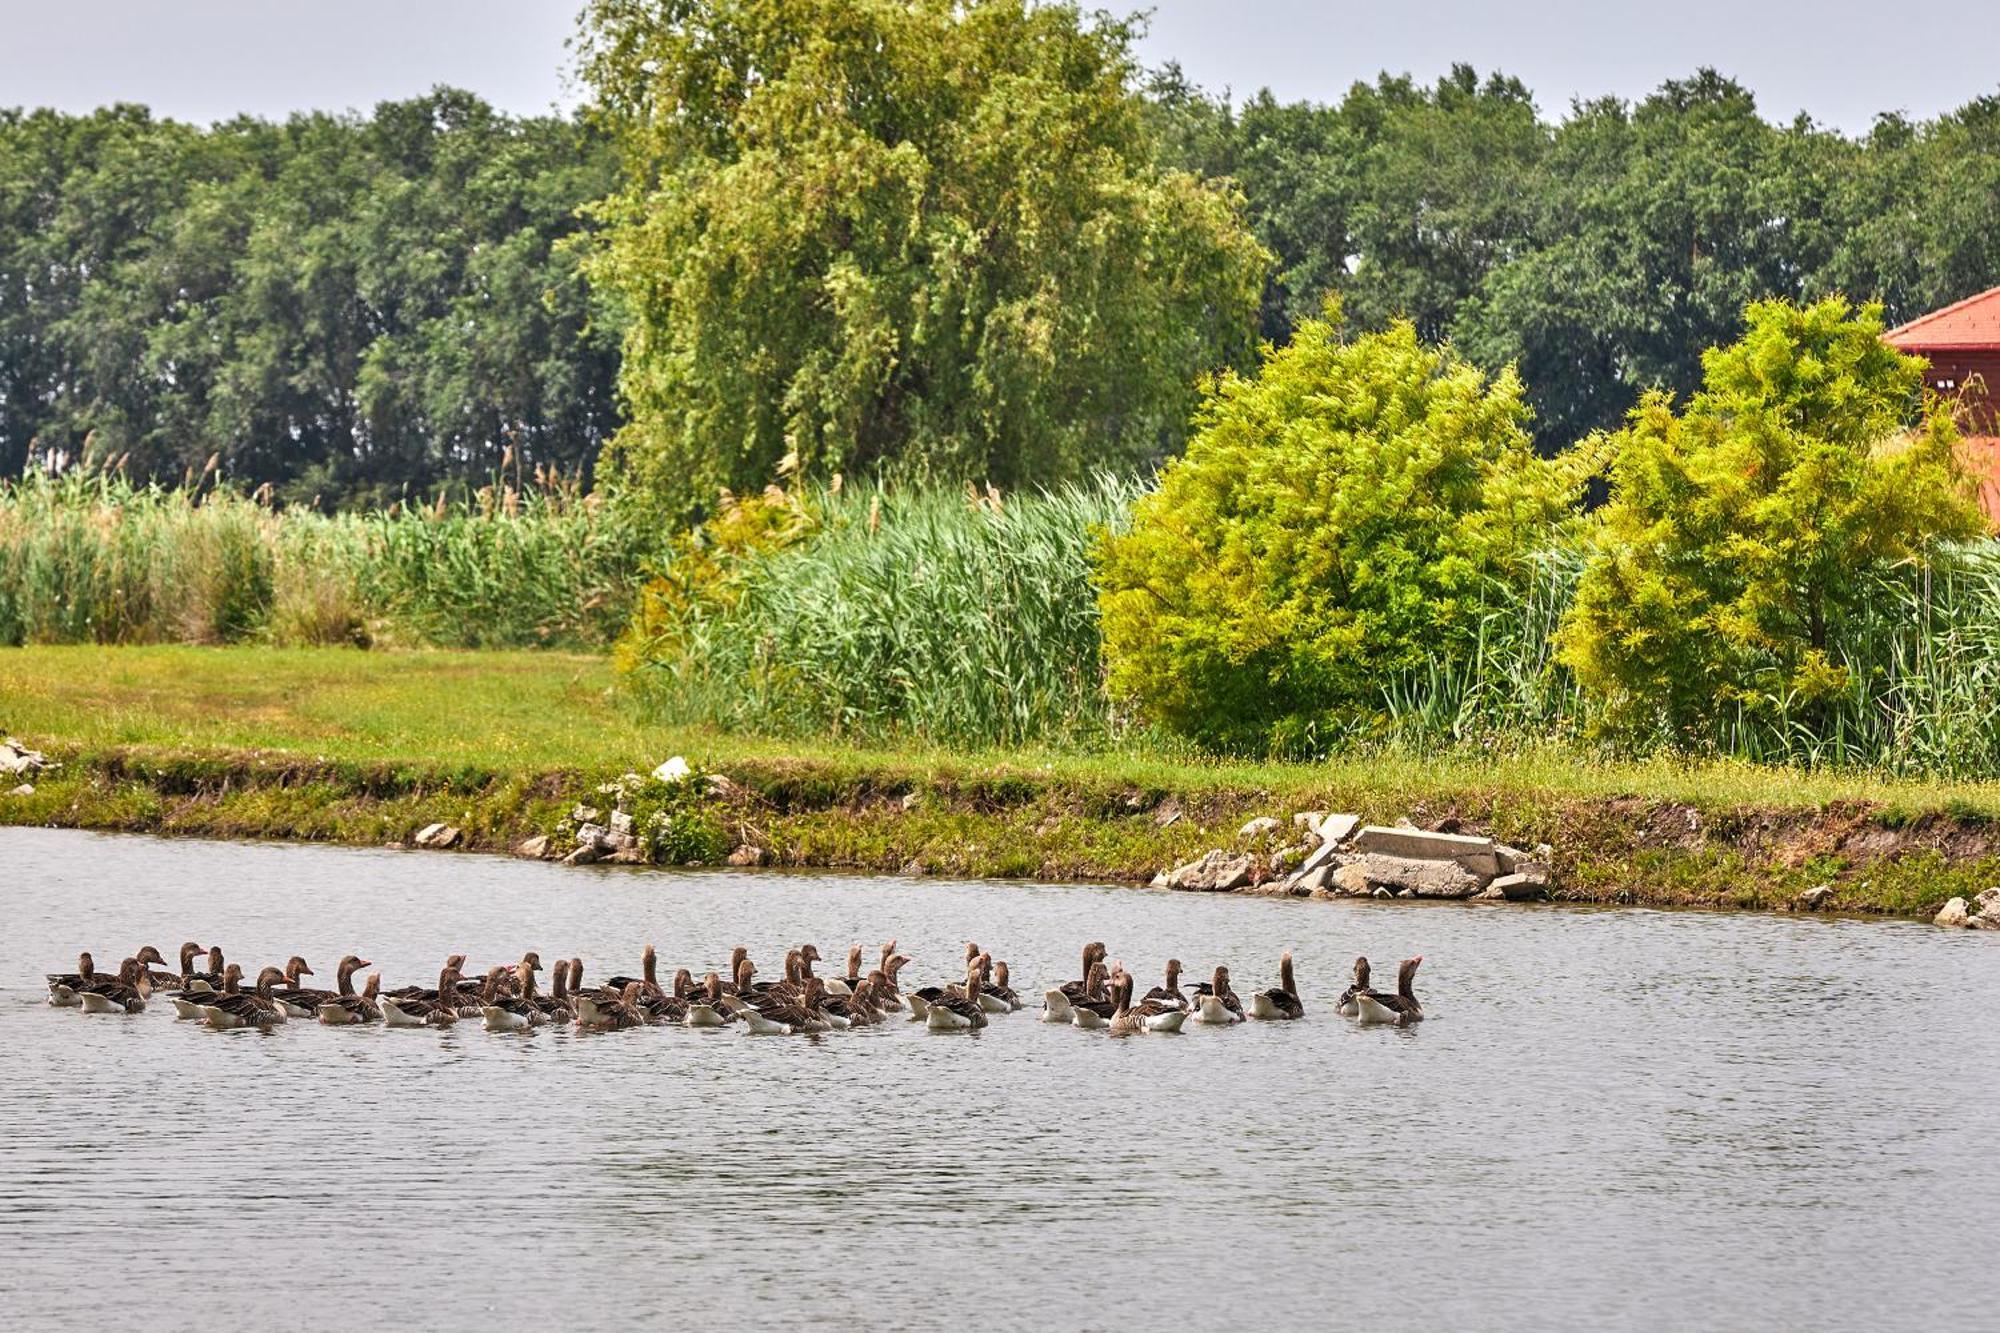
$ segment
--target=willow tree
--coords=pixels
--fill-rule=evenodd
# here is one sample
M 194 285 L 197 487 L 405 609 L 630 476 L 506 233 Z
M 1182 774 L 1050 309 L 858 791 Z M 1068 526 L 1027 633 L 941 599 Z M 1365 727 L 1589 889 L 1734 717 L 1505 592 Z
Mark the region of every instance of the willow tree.
M 682 513 L 726 487 L 763 485 L 789 454 L 804 475 L 873 470 L 948 481 L 1047 482 L 1148 462 L 1179 445 L 1200 375 L 1249 347 L 1267 254 L 1248 233 L 1234 189 L 1159 166 L 1149 118 L 1136 94 L 1131 23 L 1021 0 L 594 0 L 582 18 L 581 69 L 625 153 L 626 184 L 606 203 L 594 277 L 622 303 L 627 329 L 622 384 L 629 419 L 613 450 L 627 482 Z

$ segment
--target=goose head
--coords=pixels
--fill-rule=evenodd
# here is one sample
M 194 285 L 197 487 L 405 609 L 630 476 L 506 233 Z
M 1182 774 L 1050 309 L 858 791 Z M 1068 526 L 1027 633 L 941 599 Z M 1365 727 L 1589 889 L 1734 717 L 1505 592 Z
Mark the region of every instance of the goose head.
M 626 984 L 621 993 L 621 1001 L 626 1007 L 636 1009 L 643 989 L 642 983 L 634 981 Z
M 537 951 L 531 950 L 524 953 L 519 965 L 520 969 L 530 973 L 543 971 L 544 967 Z
M 303 957 L 294 955 L 288 961 L 282 971 L 288 985 L 296 987 L 301 977 L 316 975 Z
M 685 1000 L 691 993 L 693 989 L 692 974 L 688 968 L 683 967 L 676 970 L 673 982 L 673 994 L 676 999 Z
M 856 944 L 850 947 L 847 957 L 847 977 L 851 979 L 862 976 L 860 969 L 863 954 L 862 945 Z
M 221 977 L 224 972 L 224 957 L 222 949 L 218 946 L 211 946 L 207 951 L 207 973 L 213 977 Z
M 93 958 L 90 952 L 86 951 L 79 954 L 77 973 L 80 978 L 88 980 L 95 975 Z
M 710 971 L 705 976 L 703 984 L 703 992 L 706 1003 L 713 1007 L 719 1005 L 723 994 L 721 977 L 716 971 Z
M 810 977 L 812 965 L 822 960 L 822 956 L 815 944 L 808 942 L 799 949 L 800 962 L 803 976 Z
M 355 972 L 361 969 L 373 965 L 368 961 L 353 954 L 349 954 L 342 957 L 337 967 L 336 976 L 340 979 L 350 979 Z
M 573 956 L 569 961 L 568 968 L 568 982 L 569 994 L 573 996 L 581 994 L 583 987 L 583 965 L 581 959 Z
M 1398 978 L 1398 992 L 1406 996 L 1411 994 L 1414 977 L 1423 959 L 1420 955 L 1403 960 L 1399 967 Z
M 255 988 L 260 995 L 268 996 L 273 987 L 288 980 L 286 970 L 275 967 L 267 966 L 260 970 Z
M 242 973 L 242 968 L 239 964 L 231 963 L 226 966 L 221 974 L 222 988 L 224 992 L 233 992 L 239 989 Z
M 968 966 L 973 965 L 983 952 L 976 942 L 968 941 L 966 945 L 965 960 Z
M 566 960 L 559 960 L 552 971 L 552 997 L 558 1001 L 568 999 L 569 968 Z
M 1008 989 L 1010 976 L 1009 967 L 1006 961 L 1003 960 L 992 964 L 992 978 L 994 986 L 998 989 Z
M 747 996 L 756 972 L 755 964 L 745 956 L 736 964 L 735 973 L 735 983 L 739 994 Z
M 367 978 L 362 994 L 364 998 L 372 1001 L 376 999 L 379 993 L 380 983 L 380 973 L 371 973 Z
M 135 986 L 139 980 L 144 965 L 137 957 L 128 957 L 122 961 L 118 975 L 118 980 L 123 984 L 129 986 Z
M 1280 988 L 1287 992 L 1296 993 L 1294 981 L 1293 955 L 1291 951 L 1287 950 L 1281 954 L 1280 969 Z
M 193 959 L 202 952 L 201 946 L 193 942 L 187 942 L 182 945 L 179 952 L 180 972 L 184 977 L 193 971 Z
M 145 945 L 135 954 L 135 960 L 142 969 L 152 964 L 158 964 L 164 968 L 166 961 L 157 948 L 151 945 Z
M 910 956 L 898 953 L 892 953 L 885 961 L 882 970 L 885 975 L 885 980 L 893 984 L 901 969 L 909 964 L 912 960 Z
M 648 986 L 656 986 L 656 977 L 657 955 L 655 946 L 649 942 L 644 947 L 642 954 L 642 975 Z
M 1227 966 L 1218 965 L 1215 969 L 1212 979 L 1212 990 L 1218 997 L 1229 993 L 1230 976 Z
M 1365 990 L 1370 987 L 1370 964 L 1366 956 L 1358 956 L 1355 961 L 1353 969 L 1353 983 L 1356 989 Z

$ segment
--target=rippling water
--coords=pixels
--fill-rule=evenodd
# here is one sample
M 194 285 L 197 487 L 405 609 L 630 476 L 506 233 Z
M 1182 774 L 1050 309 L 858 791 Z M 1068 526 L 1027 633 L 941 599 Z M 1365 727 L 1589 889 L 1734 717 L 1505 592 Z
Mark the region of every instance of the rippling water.
M 0 1072 L 0 1322 L 223 1317 L 232 1325 L 449 1321 L 515 1314 L 582 1330 L 636 1318 L 767 1326 L 900 1328 L 1359 1327 L 1990 1326 L 1997 1286 L 1982 1256 L 1999 1218 L 2000 938 L 1912 925 L 1760 916 L 1252 900 L 1078 887 L 740 873 L 591 873 L 487 858 L 0 830 Z M 664 966 L 717 967 L 740 942 L 773 971 L 785 946 L 812 939 L 831 960 L 893 934 L 914 957 L 913 984 L 946 978 L 970 937 L 1010 962 L 1021 988 L 1074 976 L 1081 942 L 1098 937 L 1147 981 L 1169 953 L 1199 973 L 1227 961 L 1241 990 L 1273 982 L 1279 950 L 1296 950 L 1307 1019 L 1122 1041 L 1009 1015 L 978 1034 L 934 1034 L 906 1021 L 809 1040 L 662 1028 L 607 1035 L 281 1027 L 268 1034 L 205 1031 L 162 1004 L 130 1019 L 46 1008 L 39 976 L 86 948 L 112 961 L 145 944 L 218 943 L 249 968 L 303 952 L 328 984 L 339 954 L 363 952 L 393 985 L 432 978 L 447 951 L 477 963 L 578 954 L 599 981 L 657 942 Z M 1356 1028 L 1329 1010 L 1355 952 L 1385 963 L 1421 951 L 1428 1022 L 1408 1031 Z

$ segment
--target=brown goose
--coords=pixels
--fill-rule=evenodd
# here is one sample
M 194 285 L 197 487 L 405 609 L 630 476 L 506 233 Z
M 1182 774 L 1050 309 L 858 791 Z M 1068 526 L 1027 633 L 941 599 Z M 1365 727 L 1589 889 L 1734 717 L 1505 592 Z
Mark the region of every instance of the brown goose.
M 436 1000 L 439 994 L 436 988 L 411 985 L 385 992 L 382 998 L 389 1001 L 399 1001 L 411 999 Z M 445 960 L 444 969 L 456 975 L 462 975 L 462 970 L 466 962 L 466 955 L 454 953 Z
M 1082 968 L 1079 980 L 1062 983 L 1045 991 L 1045 1002 L 1041 1017 L 1043 1022 L 1058 1023 L 1073 1023 L 1073 1003 L 1088 994 L 1093 965 L 1101 962 L 1106 957 L 1106 946 L 1101 942 L 1092 942 L 1084 945 Z
M 77 972 L 67 974 L 46 974 L 49 1004 L 58 1007 L 77 1007 L 80 1003 L 77 994 L 79 990 L 108 977 L 95 971 L 92 954 L 86 950 L 79 955 Z
M 630 980 L 617 999 L 605 999 L 600 991 L 576 995 L 577 1015 L 576 1023 L 579 1030 L 597 1032 L 623 1030 L 643 1025 L 648 1021 L 640 1005 L 642 983 Z
M 744 1021 L 749 1032 L 761 1035 L 783 1035 L 798 1032 L 824 1032 L 832 1025 L 818 1010 L 824 984 L 817 978 L 802 983 L 797 989 L 774 987 L 760 992 L 748 991 L 749 980 L 755 966 L 746 959 L 739 974 L 739 991 L 734 1004 L 737 1015 Z
M 76 988 L 74 993 L 83 1012 L 135 1014 L 143 1011 L 146 1006 L 146 994 L 141 990 L 145 966 L 136 958 L 125 959 L 116 978 L 95 975 L 91 981 Z
M 1175 1007 L 1184 1009 L 1188 1007 L 1188 1001 L 1180 986 L 1182 962 L 1174 957 L 1166 963 L 1164 985 L 1151 988 L 1142 999 L 1146 1002 L 1159 1002 Z
M 331 991 L 313 988 L 289 987 L 274 992 L 274 996 L 285 1009 L 289 1018 L 310 1018 L 316 1015 L 321 1005 L 353 994 L 352 977 L 355 972 L 373 964 L 350 953 L 342 958 L 336 969 L 336 988 Z
M 1116 1008 L 1116 997 L 1107 990 L 1109 975 L 1105 962 L 1092 962 L 1083 991 L 1070 1000 L 1071 1025 L 1081 1028 L 1100 1028 L 1107 1025 Z
M 688 1027 L 713 1028 L 722 1027 L 735 1020 L 735 1010 L 726 1002 L 732 998 L 726 991 L 718 973 L 711 971 L 705 977 L 703 986 L 690 1000 L 683 1022 Z
M 205 1008 L 217 994 L 233 994 L 240 988 L 241 967 L 230 963 L 217 973 L 214 987 L 203 986 L 200 990 L 189 989 L 168 995 L 179 1019 L 206 1021 L 208 1016 Z M 211 950 L 210 956 L 212 960 L 219 956 L 219 950 Z
M 382 1011 L 378 1002 L 380 978 L 379 973 L 371 973 L 361 994 L 337 995 L 333 1000 L 321 1004 L 317 1010 L 318 1021 L 328 1025 L 348 1025 L 381 1022 Z
M 179 969 L 177 973 L 159 972 L 148 972 L 147 979 L 152 990 L 158 992 L 184 989 L 190 985 L 190 978 L 195 975 L 193 959 L 202 952 L 201 946 L 192 942 L 184 942 L 179 951 Z
M 260 971 L 254 992 L 243 992 L 232 984 L 240 980 L 241 968 L 231 963 L 225 973 L 224 992 L 210 995 L 202 1010 L 209 1025 L 220 1030 L 253 1026 L 264 1027 L 286 1020 L 286 1015 L 272 994 L 274 988 L 285 979 L 284 970 L 268 966 Z
M 1336 1011 L 1341 1016 L 1353 1018 L 1358 1015 L 1358 996 L 1370 991 L 1370 961 L 1364 956 L 1357 956 L 1353 969 L 1353 981 L 1343 992 L 1338 1001 Z
M 642 954 L 642 973 L 639 979 L 621 975 L 609 978 L 605 984 L 606 989 L 622 994 L 626 985 L 636 980 L 641 983 L 643 995 L 654 996 L 661 994 L 662 990 L 656 979 L 657 957 L 655 946 L 649 943 L 644 946 Z
M 211 991 L 221 987 L 225 970 L 225 961 L 222 949 L 218 946 L 210 946 L 206 952 L 206 968 L 187 973 L 183 980 L 183 989 L 194 992 Z
M 459 983 L 462 977 L 456 964 L 448 962 L 440 974 L 437 988 L 428 995 L 391 992 L 381 995 L 378 1000 L 386 1025 L 395 1028 L 404 1028 L 453 1025 L 459 1016 Z
M 933 1031 L 967 1030 L 982 1028 L 987 1025 L 987 1014 L 980 1002 L 981 988 L 979 969 L 974 965 L 969 965 L 963 985 L 948 988 L 928 1003 L 925 1015 L 926 1026 Z
M 845 975 L 841 978 L 828 978 L 825 983 L 828 994 L 837 997 L 851 996 L 864 979 L 861 972 L 863 949 L 860 944 L 853 944 L 847 954 Z
M 1357 1018 L 1360 1023 L 1405 1026 L 1421 1021 L 1425 1015 L 1413 992 L 1413 979 L 1423 957 L 1417 956 L 1402 961 L 1399 969 L 1397 994 L 1392 995 L 1378 994 L 1370 989 L 1356 994 Z
M 567 960 L 559 960 L 551 972 L 551 994 L 545 997 L 533 996 L 542 1008 L 547 1018 L 553 1023 L 570 1023 L 574 1017 L 574 1009 L 568 986 L 570 972 Z M 532 985 L 532 972 L 527 980 Z
M 1205 1024 L 1232 1024 L 1244 1021 L 1243 1007 L 1230 985 L 1228 967 L 1218 965 L 1210 982 L 1197 983 L 1194 988 L 1195 1020 Z
M 1275 988 L 1252 993 L 1249 1011 L 1251 1017 L 1264 1020 L 1295 1019 L 1302 1017 L 1303 1009 L 1294 978 L 1292 953 L 1286 950 L 1281 956 L 1279 985 Z

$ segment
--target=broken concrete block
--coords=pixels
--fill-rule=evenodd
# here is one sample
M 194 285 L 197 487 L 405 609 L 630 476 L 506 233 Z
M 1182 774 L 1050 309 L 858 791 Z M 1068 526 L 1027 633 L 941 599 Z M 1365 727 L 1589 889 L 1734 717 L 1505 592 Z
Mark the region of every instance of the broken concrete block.
M 1367 826 L 1354 836 L 1352 846 L 1358 852 L 1410 859 L 1454 862 L 1473 875 L 1489 879 L 1501 872 L 1493 840 L 1489 838 L 1431 832 L 1415 829 Z
M 1282 825 L 1275 817 L 1265 816 L 1251 819 L 1244 824 L 1239 831 L 1239 837 L 1245 839 L 1265 837 L 1277 831 Z
M 1385 888 L 1396 894 L 1427 898 L 1467 898 L 1480 891 L 1487 881 L 1453 860 L 1433 860 L 1368 853 L 1353 858 L 1333 873 L 1331 886 L 1347 894 L 1359 896 Z

